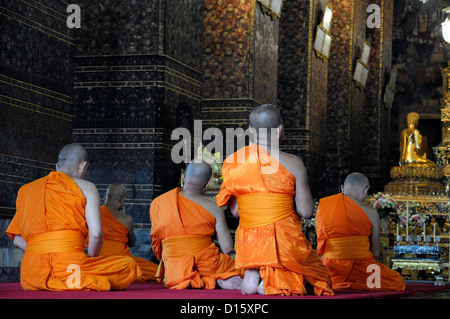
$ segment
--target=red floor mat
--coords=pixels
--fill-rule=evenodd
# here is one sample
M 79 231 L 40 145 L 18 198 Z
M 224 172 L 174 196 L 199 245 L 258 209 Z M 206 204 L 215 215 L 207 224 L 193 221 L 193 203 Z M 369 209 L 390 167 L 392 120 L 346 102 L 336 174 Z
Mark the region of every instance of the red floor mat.
M 126 290 L 122 291 L 94 292 L 96 291 L 66 291 L 62 292 L 44 291 L 24 291 L 18 282 L 11 283 L 0 283 L 0 299 L 183 299 L 187 300 L 196 299 L 228 299 L 232 300 L 249 299 L 356 299 L 396 298 L 415 294 L 421 292 L 435 292 L 450 289 L 450 285 L 442 286 L 434 286 L 433 284 L 411 283 L 406 283 L 406 291 L 384 292 L 358 291 L 344 290 L 336 290 L 334 296 L 316 296 L 312 295 L 291 297 L 279 296 L 243 295 L 240 291 L 224 290 L 219 289 L 211 290 L 197 289 L 175 290 L 169 289 L 155 282 L 136 282 L 131 284 Z

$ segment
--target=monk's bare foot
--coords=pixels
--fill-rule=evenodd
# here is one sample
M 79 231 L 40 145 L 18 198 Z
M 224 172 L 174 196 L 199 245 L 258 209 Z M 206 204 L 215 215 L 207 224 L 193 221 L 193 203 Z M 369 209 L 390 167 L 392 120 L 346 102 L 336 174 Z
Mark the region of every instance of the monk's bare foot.
M 260 294 L 265 295 L 264 283 L 261 279 L 261 281 L 257 288 L 257 293 Z
M 241 288 L 241 292 L 244 294 L 255 294 L 257 293 L 258 285 L 260 281 L 260 276 L 259 269 L 246 269 L 245 273 Z
M 224 289 L 237 290 L 241 289 L 242 281 L 243 281 L 241 277 L 237 276 L 235 276 L 222 280 L 218 279 L 217 282 L 220 288 Z

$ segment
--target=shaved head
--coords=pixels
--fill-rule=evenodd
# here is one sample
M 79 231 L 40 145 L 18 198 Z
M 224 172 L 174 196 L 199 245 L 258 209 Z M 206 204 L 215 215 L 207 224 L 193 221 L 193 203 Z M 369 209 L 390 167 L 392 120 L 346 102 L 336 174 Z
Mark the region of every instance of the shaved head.
M 62 148 L 59 154 L 58 161 L 58 167 L 60 168 L 67 167 L 71 167 L 69 168 L 75 167 L 84 161 L 88 162 L 88 154 L 86 150 L 81 145 L 77 144 L 68 144 Z
M 270 104 L 264 104 L 254 108 L 250 113 L 249 120 L 249 126 L 257 130 L 262 129 L 267 129 L 276 128 L 280 125 L 282 125 L 282 118 L 280 113 L 278 109 L 274 106 Z
M 115 200 L 119 201 L 120 200 L 126 197 L 126 190 L 124 186 L 121 184 L 115 183 L 109 185 L 106 192 L 106 201 Z
M 368 178 L 363 174 L 361 173 L 355 172 L 350 174 L 349 174 L 346 178 L 344 182 L 344 187 L 351 187 L 353 186 L 362 187 L 366 186 L 369 182 Z
M 257 144 L 262 143 L 267 145 L 271 145 L 273 140 L 278 143 L 282 140 L 283 132 L 283 126 L 281 114 L 277 108 L 270 104 L 264 104 L 254 108 L 250 113 L 249 117 L 249 121 L 250 131 L 253 135 Z M 275 131 L 278 137 L 274 135 Z M 275 140 L 273 139 L 275 136 Z
M 191 184 L 199 188 L 205 187 L 209 181 L 211 177 L 212 173 L 212 168 L 208 163 L 204 161 L 198 162 L 194 160 L 190 162 L 187 168 L 185 175 L 185 184 Z
M 61 149 L 58 157 L 58 161 L 56 165 L 57 170 L 65 173 L 72 177 L 83 178 L 86 173 L 88 164 L 88 154 L 86 150 L 81 145 L 77 144 L 68 144 Z
M 355 199 L 362 201 L 365 199 L 368 194 L 369 186 L 370 188 L 369 180 L 364 174 L 356 172 L 349 174 L 346 178 L 342 187 L 342 193 Z

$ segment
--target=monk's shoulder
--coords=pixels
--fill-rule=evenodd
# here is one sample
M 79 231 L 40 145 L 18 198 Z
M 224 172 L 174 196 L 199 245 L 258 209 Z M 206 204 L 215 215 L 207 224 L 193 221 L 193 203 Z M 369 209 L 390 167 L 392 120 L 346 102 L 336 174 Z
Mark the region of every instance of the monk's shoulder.
M 371 206 L 363 202 L 360 202 L 359 204 L 363 209 L 371 214 L 377 214 L 377 210 Z
M 214 206 L 217 206 L 215 202 L 213 200 L 201 195 L 200 195 L 193 198 L 191 199 L 201 206 L 208 210 L 212 208 L 214 208 Z
M 92 195 L 97 195 L 98 197 L 98 191 L 96 185 L 91 182 L 87 181 L 83 179 L 76 178 L 72 178 L 72 179 L 82 191 L 85 196 Z
M 294 164 L 302 163 L 303 162 L 300 157 L 296 156 L 296 155 L 281 151 L 280 152 L 280 159 L 284 160 L 287 162 Z
M 215 200 L 199 195 L 201 196 L 196 197 L 194 201 L 210 213 L 217 219 L 218 215 L 223 213 L 222 209 L 218 207 L 218 206 Z
M 295 177 L 296 177 L 300 174 L 301 174 L 304 168 L 304 164 L 301 158 L 293 154 L 288 153 L 280 151 L 279 160 L 280 163 Z
M 365 203 L 359 203 L 359 205 L 361 208 L 366 214 L 373 224 L 374 223 L 378 223 L 379 219 L 378 211 Z
M 119 212 L 116 216 L 117 219 L 125 226 L 129 229 L 132 229 L 134 226 L 134 221 L 132 217 L 122 212 Z

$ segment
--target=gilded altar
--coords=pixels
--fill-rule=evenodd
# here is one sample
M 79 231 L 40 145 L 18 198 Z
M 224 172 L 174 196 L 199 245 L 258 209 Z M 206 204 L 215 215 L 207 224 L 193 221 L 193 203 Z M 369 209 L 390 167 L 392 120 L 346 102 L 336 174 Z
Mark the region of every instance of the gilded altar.
M 417 128 L 419 117 L 418 113 L 410 112 L 407 117 L 408 127 L 401 132 L 400 141 L 400 156 L 399 165 L 391 168 L 391 181 L 385 187 L 384 192 L 390 195 L 397 203 L 397 218 L 382 221 L 381 242 L 383 260 L 385 264 L 395 269 L 401 269 L 403 277 L 411 279 L 427 279 L 427 274 L 435 274 L 437 285 L 439 280 L 450 280 L 449 234 L 450 154 L 450 102 L 449 93 L 450 65 L 442 70 L 443 82 L 443 97 L 441 104 L 442 142 L 432 149 L 436 162 L 427 159 L 422 148 L 422 138 Z M 422 278 L 418 278 L 419 273 Z
M 433 167 L 418 165 L 408 165 L 404 166 L 396 166 L 391 168 L 390 174 L 392 181 L 385 186 L 384 192 L 401 199 L 410 200 L 417 199 L 434 201 L 436 199 L 447 199 L 446 189 L 442 181 L 444 176 L 441 169 L 438 167 Z
M 380 241 L 381 253 L 384 264 L 394 269 L 402 268 L 401 272 L 403 277 L 407 279 L 435 280 L 436 275 L 442 275 L 446 281 L 450 281 L 450 277 L 449 268 L 450 264 L 449 255 L 449 210 L 450 208 L 448 199 L 442 198 L 403 196 L 390 195 L 396 200 L 397 206 L 397 215 L 400 219 L 396 221 L 392 218 L 386 219 L 381 221 Z M 416 216 L 423 216 L 424 224 L 414 225 Z M 404 218 L 405 214 L 409 216 L 410 220 L 405 222 Z
M 396 201 L 397 206 L 396 217 L 382 220 L 380 242 L 383 263 L 394 269 L 399 270 L 405 279 L 435 280 L 438 285 L 444 280 L 450 281 L 449 268 L 450 264 L 449 253 L 449 212 L 450 205 L 448 187 L 450 172 L 449 160 L 450 140 L 444 133 L 448 130 L 443 130 L 443 143 L 432 149 L 437 162 L 426 159 L 421 148 L 421 133 L 416 129 L 419 118 L 417 113 L 409 113 L 408 118 L 408 127 L 402 131 L 400 139 L 400 155 L 399 166 L 392 167 L 390 172 L 391 180 L 384 188 L 384 192 Z M 443 120 L 443 126 L 447 125 Z

